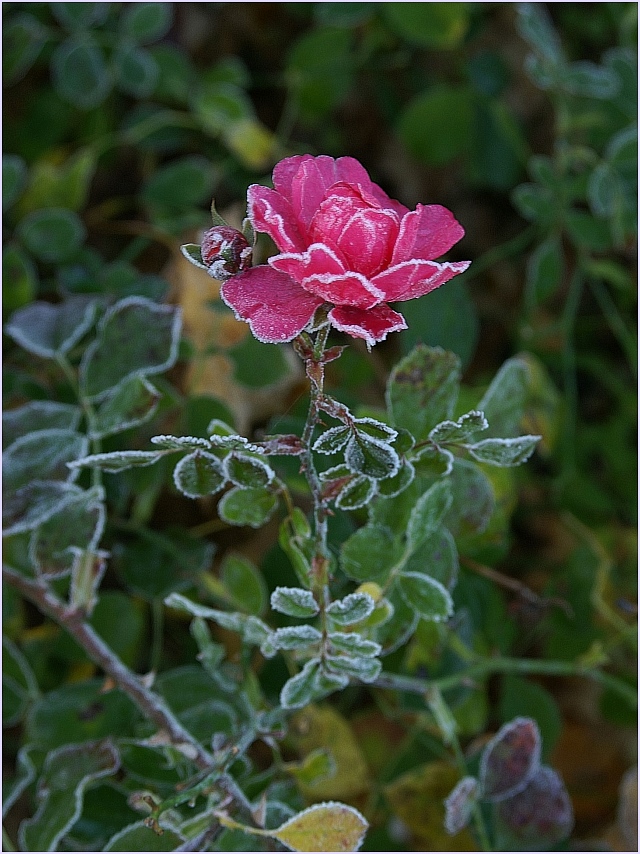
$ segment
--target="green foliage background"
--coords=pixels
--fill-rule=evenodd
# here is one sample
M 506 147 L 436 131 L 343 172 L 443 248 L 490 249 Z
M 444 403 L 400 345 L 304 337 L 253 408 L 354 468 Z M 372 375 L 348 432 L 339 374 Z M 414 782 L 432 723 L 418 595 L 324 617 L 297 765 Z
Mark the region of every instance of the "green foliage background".
M 3 3 L 3 321 L 41 299 L 54 304 L 77 297 L 76 337 L 64 352 L 78 365 L 95 311 L 132 296 L 157 304 L 182 301 L 174 270 L 179 247 L 210 223 L 209 202 L 238 220 L 249 183 L 265 183 L 276 160 L 299 152 L 357 157 L 389 194 L 406 204 L 439 203 L 451 209 L 467 231 L 450 258 L 473 260 L 468 272 L 424 299 L 402 305 L 409 327 L 369 354 L 354 342 L 328 375 L 332 395 L 368 415 L 381 407 L 386 379 L 394 365 L 420 342 L 455 351 L 464 369 L 459 415 L 475 406 L 505 359 L 519 355 L 527 371 L 523 429 L 544 436 L 538 453 L 523 469 L 489 472 L 497 509 L 481 537 L 460 525 L 461 574 L 454 596 L 463 644 L 481 654 L 546 658 L 599 666 L 632 685 L 635 673 L 637 464 L 637 5 L 630 3 L 575 4 L 391 3 L 149 3 Z M 195 662 L 196 653 L 244 655 L 229 637 L 193 638 L 180 616 L 163 610 L 162 598 L 179 589 L 256 615 L 263 611 L 268 590 L 289 582 L 293 571 L 276 540 L 231 530 L 207 503 L 187 503 L 177 493 L 164 463 L 108 478 L 108 514 L 102 546 L 112 555 L 91 623 L 127 664 L 140 672 L 157 670 L 159 691 L 196 731 L 206 714 L 218 713 L 221 730 L 231 730 L 244 714 L 227 694 L 216 709 L 206 707 L 209 677 Z M 36 812 L 30 767 L 42 770 L 46 751 L 107 735 L 132 736 L 126 770 L 137 779 L 170 792 L 184 771 L 133 742 L 141 727 L 129 700 L 115 692 L 101 695 L 97 672 L 74 642 L 4 585 L 5 753 L 12 783 L 23 793 L 7 816 L 8 838 L 15 843 L 18 821 Z M 116 439 L 103 424 L 102 450 L 148 450 L 148 438 L 158 432 L 202 436 L 211 418 L 221 418 L 253 438 L 258 430 L 295 431 L 304 417 L 303 385 L 291 380 L 285 351 L 244 338 L 198 350 L 183 336 L 168 376 L 161 356 L 150 354 L 149 331 L 140 321 L 128 334 L 143 343 L 133 356 L 125 340 L 102 339 L 108 375 L 118 352 L 152 375 L 153 387 L 129 386 L 119 412 L 143 406 L 145 414 Z M 350 728 L 339 744 L 354 746 L 372 783 L 367 794 L 349 787 L 345 769 L 337 778 L 346 790 L 322 793 L 368 806 L 375 821 L 364 848 L 381 850 L 452 845 L 401 807 L 402 775 L 443 756 L 431 725 L 405 705 L 391 708 L 354 688 L 333 704 Z M 455 715 L 462 735 L 471 739 L 522 713 L 537 718 L 546 748 L 570 779 L 577 755 L 567 746 L 586 720 L 622 744 L 636 718 L 608 689 L 588 699 L 574 682 L 537 681 L 509 672 L 460 695 Z M 3 447 L 33 429 L 75 430 L 74 424 L 29 410 L 29 425 L 10 413 L 31 401 L 74 404 L 73 388 L 55 363 L 26 353 L 5 335 Z M 56 842 L 63 851 L 106 846 L 126 825 L 134 828 L 118 842 L 143 850 L 124 786 L 98 779 L 109 772 L 109 756 L 95 754 L 78 778 L 86 790 L 83 809 Z M 398 665 L 416 674 L 455 672 L 461 661 L 424 622 L 410 643 L 393 654 Z M 242 424 L 231 398 L 191 389 L 184 376 L 211 354 L 221 356 L 249 403 Z M 602 810 L 575 803 L 578 836 L 594 835 L 614 818 L 618 783 L 631 757 L 618 747 Z M 286 677 L 283 661 L 241 662 L 268 698 Z M 314 797 L 291 773 L 281 791 L 282 817 Z M 17 568 L 29 565 L 25 538 L 17 533 L 5 542 L 6 560 Z M 367 519 L 357 512 L 331 523 L 335 547 Z M 326 746 L 340 727 L 326 723 L 325 742 L 288 745 L 293 757 Z M 239 774 L 259 793 L 260 756 Z M 286 388 L 271 409 L 257 398 L 280 384 Z M 36 822 L 20 839 L 34 851 L 40 841 Z M 231 315 L 217 300 L 209 307 L 223 325 Z M 228 850 L 242 850 L 239 832 L 227 830 Z M 156 850 L 169 850 L 180 842 L 168 833 Z M 571 690 L 583 699 L 580 713 L 566 699 Z M 296 464 L 278 473 L 296 483 Z M 394 836 L 394 815 L 409 829 Z M 424 776 L 424 798 L 438 788 Z M 503 575 L 488 578 L 487 563 Z M 62 353 L 63 335 L 50 352 Z

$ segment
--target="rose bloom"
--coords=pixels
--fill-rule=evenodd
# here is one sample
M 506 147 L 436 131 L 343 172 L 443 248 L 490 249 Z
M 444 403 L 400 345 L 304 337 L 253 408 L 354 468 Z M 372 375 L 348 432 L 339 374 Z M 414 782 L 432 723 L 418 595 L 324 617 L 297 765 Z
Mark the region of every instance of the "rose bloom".
M 470 261 L 436 263 L 465 233 L 450 211 L 439 205 L 418 205 L 414 212 L 392 199 L 372 181 L 363 166 L 354 158 L 302 155 L 281 160 L 273 170 L 273 189 L 253 184 L 248 191 L 248 216 L 255 230 L 270 235 L 280 252 L 263 265 L 251 268 L 228 279 L 221 288 L 222 297 L 239 319 L 249 322 L 254 336 L 262 342 L 278 343 L 292 340 L 307 326 L 320 306 L 328 308 L 328 319 L 335 329 L 365 340 L 369 347 L 385 339 L 388 333 L 408 328 L 402 315 L 387 304 L 422 297 L 468 268 Z

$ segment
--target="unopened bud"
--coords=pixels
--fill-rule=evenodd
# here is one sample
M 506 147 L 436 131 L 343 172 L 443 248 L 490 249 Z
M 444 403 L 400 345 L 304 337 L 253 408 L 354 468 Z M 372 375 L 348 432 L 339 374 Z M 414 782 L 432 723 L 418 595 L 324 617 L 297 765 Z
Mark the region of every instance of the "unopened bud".
M 205 232 L 201 245 L 201 256 L 211 276 L 221 280 L 225 280 L 251 267 L 252 253 L 252 248 L 241 232 L 230 226 L 215 226 Z

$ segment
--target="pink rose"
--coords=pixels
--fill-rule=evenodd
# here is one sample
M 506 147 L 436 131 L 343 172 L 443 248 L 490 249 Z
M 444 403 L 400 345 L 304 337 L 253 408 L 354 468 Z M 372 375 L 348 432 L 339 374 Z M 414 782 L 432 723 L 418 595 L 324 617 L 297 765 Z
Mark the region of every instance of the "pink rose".
M 269 234 L 280 251 L 265 264 L 247 270 L 225 281 L 220 294 L 239 319 L 249 322 L 254 336 L 263 342 L 278 343 L 292 340 L 307 326 L 320 306 L 327 304 L 329 321 L 336 329 L 366 340 L 368 347 L 385 339 L 388 333 L 408 328 L 402 315 L 392 309 L 387 303 L 412 299 L 428 293 L 468 268 L 470 261 L 437 263 L 434 259 L 446 253 L 465 233 L 450 211 L 439 205 L 418 205 L 414 212 L 388 197 L 381 188 L 372 182 L 363 166 L 354 158 L 301 155 L 282 160 L 273 171 L 274 190 L 253 184 L 248 191 L 248 215 L 255 230 Z

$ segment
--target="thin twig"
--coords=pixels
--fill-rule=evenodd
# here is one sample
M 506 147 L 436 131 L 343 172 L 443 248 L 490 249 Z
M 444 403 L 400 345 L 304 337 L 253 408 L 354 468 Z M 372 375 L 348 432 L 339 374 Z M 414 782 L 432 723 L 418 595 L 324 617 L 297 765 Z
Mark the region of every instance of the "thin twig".
M 470 558 L 462 556 L 461 561 L 466 567 L 499 585 L 515 592 L 527 601 L 541 608 L 546 608 L 552 606 L 559 607 L 564 611 L 568 618 L 573 619 L 575 615 L 570 603 L 560 597 L 544 597 L 537 594 L 523 583 L 501 573 Z
M 70 608 L 53 594 L 44 583 L 27 577 L 3 564 L 3 579 L 30 601 L 45 615 L 49 617 L 68 632 L 84 650 L 89 658 L 105 672 L 135 704 L 143 715 L 153 723 L 200 768 L 204 770 L 212 768 L 216 760 L 180 722 L 160 697 L 151 691 L 139 676 L 129 670 L 85 620 L 82 612 Z M 215 782 L 232 800 L 243 817 L 254 823 L 251 807 L 244 794 L 229 775 L 222 774 Z

